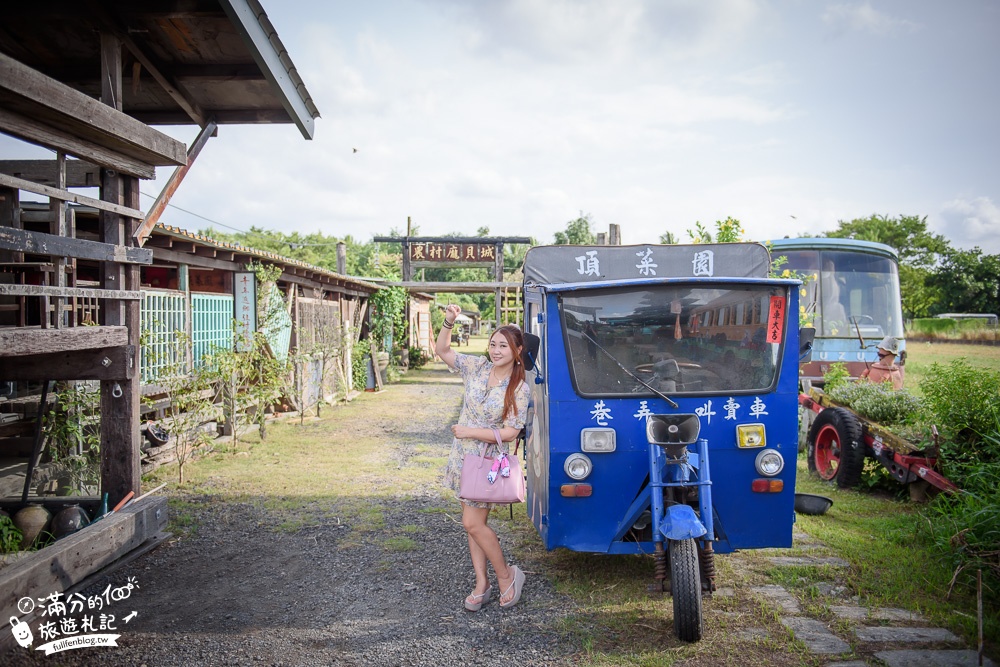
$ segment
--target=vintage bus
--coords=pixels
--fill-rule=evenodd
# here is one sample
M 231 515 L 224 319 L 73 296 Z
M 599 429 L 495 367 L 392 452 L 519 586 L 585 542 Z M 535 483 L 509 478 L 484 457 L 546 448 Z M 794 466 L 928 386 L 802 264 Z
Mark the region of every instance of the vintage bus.
M 901 303 L 897 253 L 889 246 L 874 242 L 835 238 L 785 238 L 769 242 L 772 260 L 784 256 L 787 261 L 779 267 L 779 271 L 787 269 L 795 276 L 803 280 L 799 301 L 799 321 L 802 326 L 814 326 L 816 331 L 811 361 L 802 364 L 802 380 L 821 384 L 823 375 L 833 363 L 843 362 L 852 377 L 857 378 L 866 367 L 877 360 L 875 346 L 886 336 L 893 336 L 900 340 L 901 353 L 897 363 L 905 363 L 904 326 Z

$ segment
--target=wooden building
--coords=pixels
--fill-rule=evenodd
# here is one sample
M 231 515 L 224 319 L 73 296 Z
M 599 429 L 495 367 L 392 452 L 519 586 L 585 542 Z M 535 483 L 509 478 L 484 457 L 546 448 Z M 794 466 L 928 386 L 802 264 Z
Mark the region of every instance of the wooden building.
M 0 160 L 0 296 L 6 297 L 0 307 L 0 379 L 46 387 L 51 380 L 100 382 L 101 489 L 109 494 L 111 505 L 140 490 L 139 443 L 140 385 L 139 346 L 143 269 L 150 280 L 171 261 L 176 267 L 176 289 L 183 290 L 182 259 L 189 260 L 187 277 L 214 262 L 235 266 L 238 251 L 195 244 L 182 233 L 165 228 L 151 248 L 144 246 L 167 202 L 208 140 L 229 123 L 294 123 L 304 137 L 311 139 L 318 111 L 258 0 L 201 0 L 155 3 L 122 0 L 86 2 L 8 2 L 0 4 L 0 132 L 52 151 L 49 160 Z M 166 526 L 165 500 L 152 498 L 40 552 L 36 563 L 29 559 L 0 571 L 0 614 L 9 617 L 20 596 L 62 591 L 141 544 Z M 155 167 L 174 168 L 166 188 L 148 212 L 140 211 L 139 180 L 153 178 Z M 150 125 L 198 125 L 201 131 L 189 148 Z M 323 283 L 310 268 L 289 266 L 288 283 L 310 288 Z M 48 197 L 47 211 L 25 211 L 20 204 L 29 194 Z M 97 213 L 84 225 L 69 204 L 81 204 Z M 97 189 L 93 196 L 82 195 L 79 188 Z

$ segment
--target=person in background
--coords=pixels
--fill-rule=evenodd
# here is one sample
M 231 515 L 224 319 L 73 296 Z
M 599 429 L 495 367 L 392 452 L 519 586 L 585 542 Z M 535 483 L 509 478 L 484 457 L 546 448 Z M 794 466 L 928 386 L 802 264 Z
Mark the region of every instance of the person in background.
M 465 387 L 463 406 L 458 423 L 450 427 L 455 437 L 445 472 L 445 483 L 458 497 L 464 456 L 468 453 L 479 455 L 486 448 L 497 449 L 493 430 L 497 429 L 504 444 L 515 440 L 526 421 L 530 389 L 524 380 L 525 372 L 522 356 L 524 337 L 518 326 L 506 325 L 498 328 L 489 339 L 488 357 L 458 353 L 452 350 L 450 332 L 460 311 L 456 304 L 446 306 L 444 324 L 437 339 L 435 349 L 438 356 L 453 370 L 461 373 Z M 496 532 L 486 524 L 490 510 L 503 505 L 469 501 L 459 498 L 462 505 L 462 524 L 466 531 L 476 581 L 473 591 L 466 598 L 464 604 L 468 611 L 477 611 L 490 600 L 492 591 L 487 570 L 487 561 L 492 565 L 500 592 L 500 607 L 510 608 L 519 602 L 525 578 L 524 572 L 515 565 L 507 565 Z
M 895 364 L 895 359 L 899 352 L 899 340 L 892 336 L 886 336 L 877 346 L 878 361 L 873 364 L 861 373 L 861 378 L 873 383 L 891 382 L 894 390 L 902 389 L 904 381 L 903 368 Z

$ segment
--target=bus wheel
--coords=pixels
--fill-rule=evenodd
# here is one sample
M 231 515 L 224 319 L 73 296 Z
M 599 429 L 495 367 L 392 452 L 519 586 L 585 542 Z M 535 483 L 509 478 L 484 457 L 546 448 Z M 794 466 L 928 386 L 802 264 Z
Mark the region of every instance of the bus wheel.
M 702 636 L 702 589 L 697 546 L 694 539 L 669 540 L 670 581 L 673 604 L 674 629 L 676 635 L 681 641 L 692 642 L 700 640 Z
M 810 429 L 807 441 L 807 459 L 809 470 L 815 473 L 824 480 L 835 480 L 840 488 L 852 488 L 859 483 L 864 466 L 865 450 L 861 425 L 856 416 L 845 408 L 827 408 L 818 415 Z

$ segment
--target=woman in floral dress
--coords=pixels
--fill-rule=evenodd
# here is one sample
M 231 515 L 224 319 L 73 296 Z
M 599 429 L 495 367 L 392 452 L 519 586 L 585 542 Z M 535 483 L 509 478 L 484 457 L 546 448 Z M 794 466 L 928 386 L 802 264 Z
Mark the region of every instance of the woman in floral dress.
M 525 424 L 530 388 L 524 380 L 525 372 L 521 357 L 524 341 L 520 329 L 511 325 L 500 327 L 489 339 L 488 357 L 458 353 L 451 349 L 451 329 L 461 310 L 453 304 L 446 307 L 444 324 L 436 342 L 436 354 L 454 371 L 461 372 L 465 388 L 464 400 L 459 422 L 450 428 L 455 436 L 445 473 L 445 482 L 458 496 L 464 454 L 468 453 L 481 454 L 485 447 L 497 448 L 492 429 L 497 429 L 504 444 L 513 441 Z M 523 571 L 515 565 L 507 565 L 496 534 L 487 524 L 490 510 L 498 504 L 473 502 L 460 499 L 463 511 L 462 520 L 465 529 L 476 580 L 474 589 L 465 600 L 465 609 L 476 612 L 490 599 L 492 591 L 487 572 L 487 561 L 492 565 L 500 593 L 500 607 L 512 607 L 519 601 L 525 578 Z

